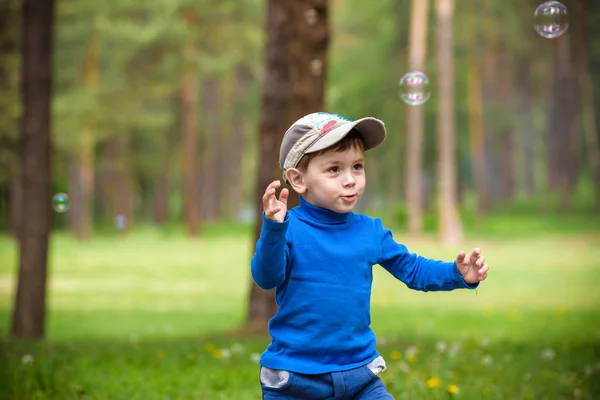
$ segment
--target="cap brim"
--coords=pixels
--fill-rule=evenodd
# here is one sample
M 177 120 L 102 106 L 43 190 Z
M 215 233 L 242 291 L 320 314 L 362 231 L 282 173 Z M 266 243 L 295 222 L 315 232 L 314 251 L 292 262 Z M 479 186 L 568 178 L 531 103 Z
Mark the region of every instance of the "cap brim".
M 352 129 L 356 129 L 361 135 L 364 141 L 365 151 L 374 148 L 383 142 L 386 135 L 386 131 L 384 123 L 376 118 L 367 117 L 365 118 L 359 119 L 351 123 L 344 124 L 324 134 L 322 138 L 314 143 L 315 144 L 305 151 L 306 154 L 316 152 L 327 148 L 338 142 L 346 136 Z

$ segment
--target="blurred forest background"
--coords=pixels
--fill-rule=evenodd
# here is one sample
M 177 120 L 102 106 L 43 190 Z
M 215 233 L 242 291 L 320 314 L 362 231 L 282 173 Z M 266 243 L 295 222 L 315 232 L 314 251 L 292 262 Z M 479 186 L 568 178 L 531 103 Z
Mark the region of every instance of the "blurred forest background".
M 271 291 L 260 291 L 249 278 L 249 261 L 260 227 L 260 198 L 267 183 L 280 177 L 277 163 L 280 139 L 289 125 L 307 112 L 325 111 L 356 119 L 369 115 L 385 121 L 388 134 L 384 145 L 367 153 L 368 188 L 357 210 L 381 218 L 400 238 L 431 257 L 454 258 L 459 246 L 480 245 L 493 261 L 488 293 L 475 302 L 465 294 L 435 297 L 403 294 L 382 275 L 373 297 L 374 322 L 391 368 L 386 383 L 399 398 L 435 398 L 435 388 L 470 398 L 591 398 L 598 394 L 599 358 L 598 303 L 600 200 L 600 1 L 566 0 L 570 27 L 560 38 L 546 39 L 534 31 L 533 11 L 542 1 L 458 0 L 297 0 L 105 0 L 0 0 L 0 328 L 12 338 L 50 338 L 49 345 L 7 341 L 1 346 L 0 383 L 9 398 L 111 398 L 117 397 L 231 399 L 257 398 L 255 371 L 256 355 L 266 343 L 247 334 L 263 333 L 276 308 Z M 429 76 L 431 97 L 423 106 L 409 107 L 399 99 L 399 79 L 410 71 L 421 71 Z M 486 339 L 459 343 L 467 358 L 446 359 L 448 343 L 464 333 L 465 327 Z M 52 211 L 52 195 L 66 192 L 70 200 L 67 213 Z M 183 342 L 152 342 L 138 348 L 140 335 L 153 340 L 181 337 Z M 472 361 L 498 370 L 482 378 Z M 101 365 L 113 367 L 114 377 L 104 381 Z M 242 327 L 233 339 L 218 333 Z M 234 364 L 202 370 L 218 360 Z M 430 352 L 421 365 L 417 352 Z M 234 361 L 243 350 L 252 356 Z M 207 373 L 196 382 L 197 368 Z M 199 333 L 218 336 L 197 340 Z M 395 316 L 403 309 L 402 325 Z
M 107 1 L 99 3 L 65 0 L 57 2 L 53 67 L 52 126 L 53 136 L 52 191 L 68 193 L 72 202 L 67 216 L 55 215 L 52 229 L 69 229 L 81 239 L 88 239 L 94 230 L 113 225 L 116 215 L 125 214 L 128 228 L 146 224 L 186 224 L 189 235 L 202 234 L 201 226 L 219 221 L 252 221 L 255 196 L 261 83 L 264 79 L 265 3 L 261 1 Z M 549 211 L 558 203 L 566 210 L 598 210 L 598 144 L 596 122 L 600 107 L 593 99 L 600 87 L 600 57 L 599 3 L 588 1 L 586 11 L 565 2 L 571 12 L 569 34 L 552 41 L 538 36 L 531 25 L 536 2 L 457 1 L 452 42 L 454 59 L 454 105 L 459 205 L 485 213 L 499 206 L 529 200 L 533 206 L 526 212 Z M 410 0 L 381 1 L 374 4 L 351 0 L 331 1 L 329 53 L 326 60 L 305 66 L 326 80 L 324 109 L 355 119 L 368 115 L 383 119 L 389 132 L 385 146 L 369 153 L 369 188 L 362 208 L 393 211 L 400 228 L 406 227 L 407 140 L 414 133 L 406 126 L 410 108 L 399 100 L 398 81 L 409 70 Z M 0 229 L 15 231 L 19 205 L 18 154 L 19 78 L 19 23 L 19 0 L 3 0 L 0 135 Z M 432 97 L 423 107 L 424 137 L 418 179 L 423 188 L 421 199 L 423 212 L 435 211 L 437 128 L 439 97 L 434 10 L 431 6 L 425 25 L 425 58 L 421 69 L 430 77 Z M 197 215 L 184 207 L 199 208 Z M 186 189 L 187 178 L 194 187 Z M 436 229 L 431 222 L 424 229 Z

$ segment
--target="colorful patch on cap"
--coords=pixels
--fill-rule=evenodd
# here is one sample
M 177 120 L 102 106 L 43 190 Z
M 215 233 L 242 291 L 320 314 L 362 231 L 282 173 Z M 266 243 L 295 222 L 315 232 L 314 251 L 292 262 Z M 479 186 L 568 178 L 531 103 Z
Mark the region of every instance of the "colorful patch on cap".
M 324 112 L 316 112 L 308 115 L 300 119 L 297 123 L 301 123 L 311 125 L 315 127 L 322 135 L 341 125 L 346 123 L 353 122 L 353 121 L 337 114 L 333 114 Z

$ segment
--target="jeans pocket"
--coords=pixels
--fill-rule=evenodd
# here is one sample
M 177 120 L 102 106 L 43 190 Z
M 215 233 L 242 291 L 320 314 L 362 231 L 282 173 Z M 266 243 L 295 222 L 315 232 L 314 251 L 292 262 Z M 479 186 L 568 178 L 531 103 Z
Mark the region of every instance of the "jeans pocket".
M 291 385 L 293 375 L 290 371 L 272 369 L 267 367 L 261 366 L 259 375 L 260 379 L 260 383 L 263 389 L 283 390 L 287 388 Z

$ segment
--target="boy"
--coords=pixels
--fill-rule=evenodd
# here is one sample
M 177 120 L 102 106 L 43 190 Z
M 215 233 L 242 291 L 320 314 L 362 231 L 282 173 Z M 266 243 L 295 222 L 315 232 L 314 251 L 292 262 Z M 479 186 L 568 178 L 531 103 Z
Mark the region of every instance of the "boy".
M 253 280 L 265 290 L 276 288 L 277 314 L 268 322 L 272 341 L 261 357 L 260 382 L 264 399 L 349 399 L 358 400 L 393 399 L 377 374 L 386 369 L 385 362 L 376 350 L 376 338 L 370 327 L 370 301 L 373 265 L 379 264 L 411 289 L 426 291 L 445 291 L 461 288 L 475 289 L 487 276 L 488 266 L 478 248 L 467 255 L 461 251 L 453 263 L 428 259 L 408 252 L 406 247 L 395 242 L 389 229 L 383 227 L 380 219 L 352 213 L 365 188 L 364 151 L 374 148 L 384 140 L 386 132 L 382 122 L 374 118 L 364 118 L 354 122 L 335 114 L 315 113 L 302 118 L 292 125 L 284 135 L 280 151 L 280 163 L 284 179 L 300 196 L 300 205 L 288 211 L 286 205 L 289 191 L 284 187 L 277 200 L 276 191 L 281 182 L 275 180 L 267 187 L 263 197 L 263 226 L 251 264 Z

